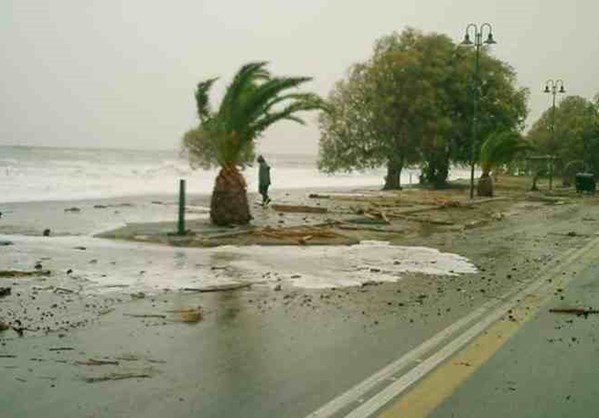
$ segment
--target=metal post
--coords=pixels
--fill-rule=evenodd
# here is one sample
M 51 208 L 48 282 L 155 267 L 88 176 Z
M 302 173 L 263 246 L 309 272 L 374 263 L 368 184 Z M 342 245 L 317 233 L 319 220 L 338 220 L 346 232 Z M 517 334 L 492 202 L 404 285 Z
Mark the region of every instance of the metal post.
M 474 176 L 476 160 L 477 128 L 478 95 L 479 91 L 480 54 L 480 49 L 482 42 L 482 33 L 478 32 L 475 37 L 475 46 L 476 50 L 475 57 L 475 65 L 473 99 L 473 108 L 472 125 L 471 163 L 470 188 L 470 199 L 474 199 Z
M 556 147 L 555 132 L 555 111 L 556 97 L 557 89 L 555 83 L 552 88 L 552 94 L 553 98 L 552 103 L 552 121 L 551 128 L 552 144 L 552 148 Z M 550 154 L 549 165 L 549 190 L 553 190 L 552 189 L 553 165 L 552 154 Z
M 561 79 L 553 80 L 555 79 L 549 79 L 545 84 L 545 88 L 544 92 L 552 94 L 551 124 L 551 140 L 550 149 L 557 149 L 555 128 L 556 122 L 556 97 L 557 93 L 565 93 L 564 85 Z M 549 190 L 552 190 L 553 164 L 555 159 L 554 155 L 550 153 L 549 156 Z
M 179 187 L 179 199 L 178 214 L 178 218 L 177 235 L 185 235 L 185 180 L 180 178 Z
M 551 155 L 550 154 L 549 163 L 549 190 L 552 190 L 552 186 L 553 168 L 553 159 Z
M 475 49 L 475 64 L 473 86 L 473 108 L 471 132 L 471 162 L 470 185 L 470 199 L 474 199 L 474 175 L 475 167 L 478 159 L 477 152 L 477 119 L 480 91 L 480 85 L 479 81 L 480 75 L 480 50 L 483 45 L 492 45 L 497 43 L 494 39 L 492 31 L 492 26 L 488 23 L 483 23 L 480 27 L 473 23 L 467 25 L 464 39 L 462 45 L 470 46 L 474 45 Z M 486 27 L 488 34 L 487 38 L 483 43 L 483 33 Z M 474 36 L 474 42 L 470 39 L 471 29 Z

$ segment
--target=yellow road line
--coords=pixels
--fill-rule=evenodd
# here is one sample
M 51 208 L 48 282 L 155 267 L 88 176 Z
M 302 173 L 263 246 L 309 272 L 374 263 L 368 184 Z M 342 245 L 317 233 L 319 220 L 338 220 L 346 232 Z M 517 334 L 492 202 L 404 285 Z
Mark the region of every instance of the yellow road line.
M 533 316 L 533 309 L 527 309 L 520 307 L 512 310 L 512 319 L 506 318 L 496 323 L 484 333 L 479 336 L 458 354 L 436 369 L 426 377 L 414 388 L 401 398 L 397 403 L 393 404 L 380 415 L 383 418 L 393 418 L 397 417 L 406 418 L 426 417 L 446 399 L 468 378 L 507 342 L 525 322 Z

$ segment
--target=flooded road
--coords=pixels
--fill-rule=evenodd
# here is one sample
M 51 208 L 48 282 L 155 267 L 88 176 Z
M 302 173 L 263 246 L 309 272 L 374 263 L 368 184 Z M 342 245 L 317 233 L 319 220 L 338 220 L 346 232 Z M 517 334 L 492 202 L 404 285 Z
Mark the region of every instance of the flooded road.
M 13 243 L 0 249 L 2 269 L 34 270 L 37 262 L 52 275 L 0 279 L 0 286 L 10 286 L 13 293 L 0 299 L 0 318 L 14 325 L 17 318 L 24 329 L 22 338 L 11 328 L 0 333 L 0 404 L 9 417 L 193 417 L 305 417 L 498 296 L 530 281 L 541 267 L 568 249 L 583 246 L 589 237 L 565 234 L 572 229 L 572 220 L 592 216 L 592 208 L 553 207 L 543 218 L 533 213 L 483 229 L 398 240 L 394 246 L 379 242 L 341 248 L 308 248 L 278 253 L 272 248 L 183 249 L 94 239 L 82 233 L 76 236 L 28 237 L 5 233 L 2 238 Z M 203 293 L 179 289 L 233 281 L 253 281 L 252 287 L 225 292 Z M 196 308 L 202 315 L 193 322 L 182 322 L 179 314 Z M 324 277 L 321 282 L 314 283 L 314 277 Z

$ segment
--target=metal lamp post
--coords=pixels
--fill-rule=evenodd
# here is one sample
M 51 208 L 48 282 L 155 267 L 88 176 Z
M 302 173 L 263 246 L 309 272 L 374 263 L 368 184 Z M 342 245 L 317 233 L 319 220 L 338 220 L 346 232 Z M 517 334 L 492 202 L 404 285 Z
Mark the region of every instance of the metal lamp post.
M 476 161 L 477 127 L 477 120 L 478 104 L 480 93 L 480 81 L 479 77 L 480 71 L 480 50 L 483 45 L 490 45 L 498 43 L 494 39 L 492 31 L 492 26 L 488 23 L 483 23 L 481 26 L 471 23 L 467 25 L 464 39 L 461 45 L 471 46 L 475 46 L 475 62 L 473 86 L 473 108 L 471 134 L 472 138 L 471 151 L 471 165 L 470 188 L 470 199 L 474 199 L 474 174 Z M 484 32 L 488 33 L 486 39 L 483 41 Z M 471 35 L 473 35 L 474 41 L 472 40 Z
M 544 93 L 552 94 L 552 101 L 551 124 L 551 129 L 552 147 L 556 147 L 555 132 L 555 121 L 556 101 L 556 97 L 557 93 L 563 94 L 566 93 L 564 86 L 563 80 L 559 79 L 556 80 L 548 79 L 545 84 Z M 549 190 L 552 190 L 553 160 L 553 157 L 554 156 L 550 155 L 549 164 Z

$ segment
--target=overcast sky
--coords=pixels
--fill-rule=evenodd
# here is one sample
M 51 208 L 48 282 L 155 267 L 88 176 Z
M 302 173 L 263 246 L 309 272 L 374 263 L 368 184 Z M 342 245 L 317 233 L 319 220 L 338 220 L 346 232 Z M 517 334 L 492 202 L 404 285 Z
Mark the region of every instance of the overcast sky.
M 531 118 L 535 118 L 550 104 L 550 97 L 540 92 L 546 78 L 563 78 L 568 92 L 590 98 L 599 91 L 599 38 L 596 27 L 599 5 L 596 0 L 503 0 L 499 1 L 443 0 L 116 0 L 0 0 L 0 144 L 88 147 L 178 148 L 182 134 L 196 123 L 193 90 L 198 80 L 220 75 L 224 78 L 215 91 L 218 95 L 240 64 L 255 60 L 269 60 L 274 73 L 314 76 L 310 89 L 325 96 L 351 64 L 368 58 L 374 39 L 409 26 L 424 30 L 445 33 L 457 40 L 462 39 L 466 23 L 492 22 L 497 43 L 492 53 L 515 66 L 521 86 L 531 87 Z M 271 129 L 260 142 L 262 152 L 317 153 L 318 132 L 313 116 L 308 128 L 285 123 Z

